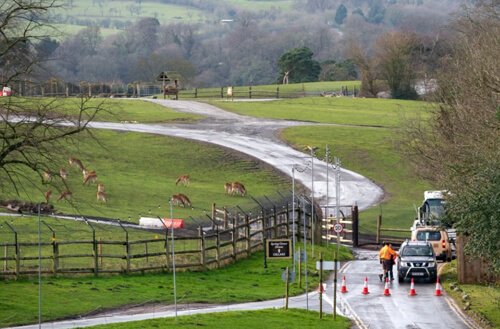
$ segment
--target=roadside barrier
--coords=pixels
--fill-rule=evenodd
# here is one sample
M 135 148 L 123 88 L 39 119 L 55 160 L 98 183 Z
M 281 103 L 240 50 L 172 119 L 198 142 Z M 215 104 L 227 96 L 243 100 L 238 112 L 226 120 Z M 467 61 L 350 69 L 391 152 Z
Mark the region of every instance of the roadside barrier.
M 415 291 L 414 284 L 414 280 L 412 277 L 411 283 L 411 287 L 409 295 L 412 296 L 413 296 L 417 295 Z
M 322 283 L 324 284 L 319 284 L 318 288 L 317 288 L 316 292 L 324 292 L 326 291 L 326 283 Z M 321 291 L 320 290 L 321 288 Z
M 441 287 L 439 279 L 439 277 L 436 282 L 436 290 L 434 295 L 437 296 L 442 296 L 441 291 Z
M 348 291 L 346 289 L 346 279 L 344 275 L 343 277 L 342 284 L 340 292 L 343 293 L 347 293 Z
M 367 282 L 368 282 L 368 278 L 366 277 L 365 276 L 365 281 L 363 291 L 362 289 L 362 294 L 369 294 Z
M 386 278 L 386 282 L 384 291 L 383 295 L 389 296 L 391 295 L 389 291 L 389 280 L 390 279 Z

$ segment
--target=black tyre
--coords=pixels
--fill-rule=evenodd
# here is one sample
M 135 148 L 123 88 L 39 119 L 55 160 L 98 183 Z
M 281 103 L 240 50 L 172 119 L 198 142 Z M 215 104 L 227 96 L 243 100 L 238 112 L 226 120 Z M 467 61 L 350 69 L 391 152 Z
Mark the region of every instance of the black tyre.
M 404 281 L 404 279 L 402 277 L 398 276 L 398 281 L 399 283 L 403 283 Z

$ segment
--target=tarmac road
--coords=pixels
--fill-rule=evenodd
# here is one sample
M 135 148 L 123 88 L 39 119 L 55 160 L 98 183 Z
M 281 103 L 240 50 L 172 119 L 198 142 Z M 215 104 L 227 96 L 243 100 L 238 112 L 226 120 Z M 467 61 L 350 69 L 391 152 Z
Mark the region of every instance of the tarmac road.
M 141 132 L 166 135 L 202 141 L 230 148 L 265 162 L 286 174 L 292 178 L 292 168 L 296 169 L 294 174 L 296 180 L 311 190 L 312 184 L 312 165 L 311 156 L 306 153 L 296 150 L 282 142 L 277 136 L 279 130 L 288 127 L 306 125 L 317 125 L 316 123 L 285 120 L 277 120 L 244 116 L 224 111 L 218 108 L 208 104 L 192 101 L 146 100 L 183 112 L 203 115 L 208 118 L 194 124 L 149 124 L 92 122 L 90 126 L 94 128 Z M 378 204 L 383 197 L 383 190 L 375 183 L 363 176 L 343 168 L 340 175 L 340 205 L 358 205 L 359 210 L 367 209 Z M 314 158 L 314 200 L 322 205 L 327 204 L 327 163 Z M 328 189 L 328 204 L 335 204 L 336 200 L 333 170 L 330 164 L 329 170 Z

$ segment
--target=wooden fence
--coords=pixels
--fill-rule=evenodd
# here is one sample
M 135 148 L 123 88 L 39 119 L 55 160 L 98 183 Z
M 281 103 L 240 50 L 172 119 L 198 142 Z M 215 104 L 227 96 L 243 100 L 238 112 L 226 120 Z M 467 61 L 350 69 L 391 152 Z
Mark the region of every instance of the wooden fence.
M 32 97 L 36 96 L 47 97 L 78 97 L 82 96 L 95 97 L 142 97 L 157 96 L 162 94 L 162 85 L 158 84 L 122 84 L 92 83 L 82 82 L 78 84 L 68 83 L 55 79 L 42 83 L 39 82 L 23 81 L 12 87 L 13 95 L 25 96 Z M 252 99 L 293 98 L 311 96 L 322 96 L 321 91 L 311 90 L 307 90 L 303 84 L 301 90 L 291 92 L 279 90 L 281 86 L 277 85 L 275 90 L 269 89 L 265 90 L 253 89 L 252 86 L 246 87 L 222 87 L 219 89 L 206 89 L 200 90 L 196 88 L 192 90 L 181 90 L 178 95 L 178 98 L 207 98 L 228 99 L 247 98 Z M 342 86 L 341 89 L 336 91 L 332 94 L 325 94 L 324 97 L 332 97 L 333 94 L 340 96 L 356 96 L 359 92 L 354 86 L 350 92 L 347 87 Z
M 466 255 L 464 248 L 467 242 L 467 238 L 462 235 L 457 235 L 456 241 L 457 251 L 457 268 L 458 282 L 470 284 L 475 283 L 485 284 L 492 283 L 496 283 L 500 282 L 500 276 L 495 274 L 490 271 L 490 266 L 486 259 Z
M 104 273 L 126 274 L 153 270 L 172 271 L 175 253 L 175 269 L 202 270 L 221 267 L 226 264 L 235 262 L 237 259 L 249 257 L 255 251 L 264 247 L 264 238 L 280 238 L 292 236 L 290 227 L 294 224 L 291 218 L 296 218 L 296 226 L 300 227 L 298 219 L 304 214 L 300 208 L 265 212 L 251 219 L 247 214 L 229 214 L 226 209 L 217 209 L 213 206 L 212 214 L 213 230 L 205 231 L 199 226 L 197 236 L 183 237 L 174 235 L 174 251 L 172 248 L 171 231 L 166 230 L 163 236 L 156 235 L 153 239 L 131 241 L 126 233 L 124 240 L 107 240 L 96 237 L 96 232 L 93 228 L 92 240 L 60 241 L 52 229 L 51 241 L 35 242 L 19 242 L 18 234 L 13 228 L 14 241 L 9 243 L 0 243 L 0 250 L 4 249 L 4 255 L 0 259 L 0 277 L 14 277 L 18 279 L 22 276 L 39 274 L 38 262 L 42 262 L 41 273 L 55 277 L 62 274 L 67 275 L 90 274 L 97 276 Z M 295 233 L 298 239 L 305 236 L 306 241 L 311 241 L 310 213 L 306 215 L 308 224 L 303 230 L 297 229 Z M 41 257 L 38 256 L 38 248 L 41 248 Z M 295 211 L 296 217 L 291 215 Z M 184 247 L 178 249 L 179 244 Z

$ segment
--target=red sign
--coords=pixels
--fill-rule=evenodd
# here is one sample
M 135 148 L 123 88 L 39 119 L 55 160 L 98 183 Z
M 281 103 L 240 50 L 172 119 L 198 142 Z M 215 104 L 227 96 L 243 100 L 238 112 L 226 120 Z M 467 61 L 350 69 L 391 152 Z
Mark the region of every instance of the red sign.
M 172 224 L 173 222 L 174 229 L 183 228 L 184 226 L 184 220 L 180 219 L 175 219 L 163 218 L 162 220 L 166 228 L 172 228 Z

